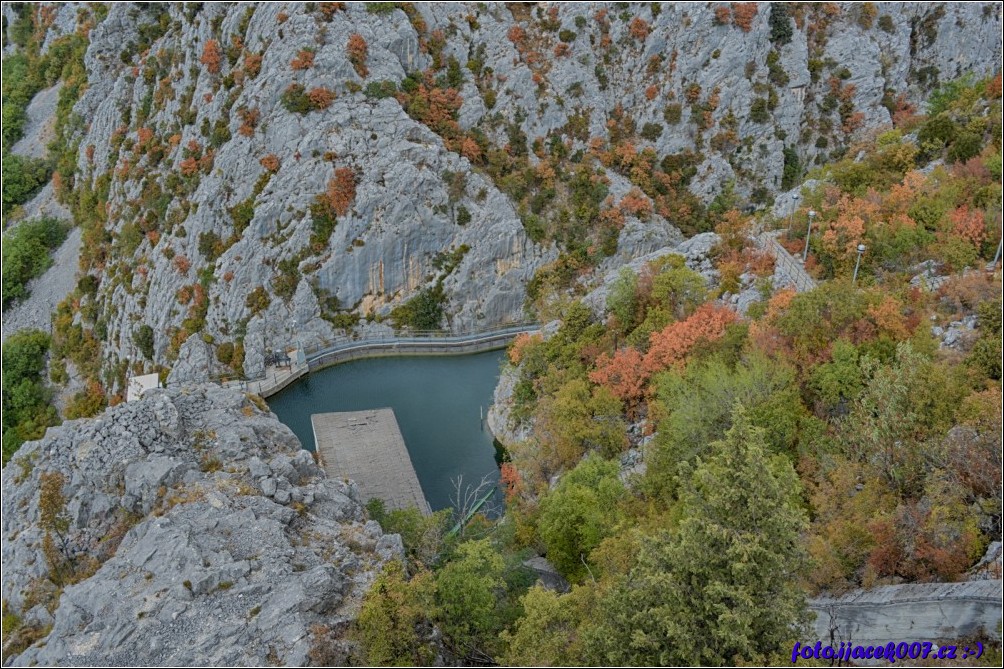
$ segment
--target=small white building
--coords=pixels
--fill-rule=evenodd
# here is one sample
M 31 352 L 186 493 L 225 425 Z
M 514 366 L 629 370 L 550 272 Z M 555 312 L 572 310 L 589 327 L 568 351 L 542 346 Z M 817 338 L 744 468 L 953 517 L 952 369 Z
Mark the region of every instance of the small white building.
M 159 387 L 159 375 L 155 373 L 130 377 L 127 385 L 127 402 L 131 402 L 140 399 L 146 391 L 155 388 Z

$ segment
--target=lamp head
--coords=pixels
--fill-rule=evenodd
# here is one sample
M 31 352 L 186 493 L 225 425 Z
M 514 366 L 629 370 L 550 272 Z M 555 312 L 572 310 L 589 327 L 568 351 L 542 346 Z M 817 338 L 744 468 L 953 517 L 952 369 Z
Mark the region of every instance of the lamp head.
M 866 250 L 866 246 L 863 244 L 858 244 L 857 249 L 858 253 L 862 253 Z

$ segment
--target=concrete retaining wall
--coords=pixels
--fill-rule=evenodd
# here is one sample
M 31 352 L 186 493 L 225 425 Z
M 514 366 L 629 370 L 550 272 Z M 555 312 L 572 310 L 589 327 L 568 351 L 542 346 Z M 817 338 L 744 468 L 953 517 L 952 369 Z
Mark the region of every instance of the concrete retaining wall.
M 810 609 L 816 612 L 815 633 L 825 643 L 832 638 L 835 642 L 850 641 L 859 644 L 883 644 L 902 641 L 952 639 L 985 634 L 994 639 L 1000 639 L 999 624 L 1002 617 L 1002 580 L 985 580 L 954 583 L 906 584 L 855 591 L 837 598 L 825 597 L 809 600 Z
M 344 346 L 334 350 L 311 355 L 308 359 L 308 363 L 310 371 L 357 359 L 414 355 L 462 355 L 500 349 L 506 347 L 520 332 L 503 332 L 470 339 L 452 341 L 445 339 L 413 340 L 362 341 L 354 345 Z

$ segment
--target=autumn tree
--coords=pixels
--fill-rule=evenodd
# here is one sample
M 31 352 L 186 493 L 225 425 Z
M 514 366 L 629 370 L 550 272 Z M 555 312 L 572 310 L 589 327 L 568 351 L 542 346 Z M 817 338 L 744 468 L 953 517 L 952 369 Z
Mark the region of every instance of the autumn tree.
M 368 70 L 366 66 L 366 62 L 368 55 L 368 45 L 364 38 L 358 33 L 354 33 L 349 37 L 346 48 L 348 59 L 353 66 L 356 72 L 360 77 L 365 78 L 368 74 Z
M 206 66 L 207 70 L 212 74 L 219 74 L 222 60 L 222 52 L 218 41 L 214 39 L 208 39 L 204 45 L 200 60 L 201 63 Z
M 291 67 L 294 71 L 305 70 L 313 67 L 315 56 L 315 51 L 311 48 L 304 48 L 299 51 L 297 55 L 290 63 Z
M 70 520 L 66 512 L 66 499 L 63 491 L 65 479 L 59 471 L 48 471 L 41 474 L 39 478 L 39 527 L 45 531 L 43 538 L 42 549 L 52 582 L 58 585 L 64 584 L 73 567 L 68 553 Z
M 629 32 L 631 36 L 639 41 L 644 42 L 648 36 L 651 29 L 648 23 L 643 19 L 639 17 L 635 17 L 629 24 Z
M 732 3 L 731 7 L 734 25 L 738 27 L 745 32 L 749 32 L 752 27 L 752 20 L 756 17 L 758 10 L 757 3 L 753 2 L 747 3 Z
M 339 216 L 347 214 L 354 201 L 356 190 L 356 175 L 354 169 L 347 167 L 338 167 L 328 185 L 326 193 L 326 200 L 331 209 Z
M 645 367 L 651 373 L 682 363 L 693 347 L 701 341 L 711 341 L 721 338 L 724 334 L 727 326 L 737 321 L 738 317 L 733 310 L 708 303 L 701 306 L 688 318 L 671 324 L 659 332 L 653 333 L 650 339 L 650 347 L 645 359 Z
M 268 154 L 259 161 L 262 166 L 270 173 L 275 173 L 279 170 L 281 163 L 279 158 L 274 154 Z
M 596 361 L 596 369 L 591 372 L 589 376 L 590 380 L 609 390 L 628 405 L 629 412 L 639 405 L 645 396 L 649 377 L 645 365 L 645 356 L 632 346 L 617 351 L 611 356 L 606 353 L 601 354 Z
M 336 97 L 334 92 L 324 87 L 314 87 L 306 93 L 313 109 L 318 110 L 328 109 Z

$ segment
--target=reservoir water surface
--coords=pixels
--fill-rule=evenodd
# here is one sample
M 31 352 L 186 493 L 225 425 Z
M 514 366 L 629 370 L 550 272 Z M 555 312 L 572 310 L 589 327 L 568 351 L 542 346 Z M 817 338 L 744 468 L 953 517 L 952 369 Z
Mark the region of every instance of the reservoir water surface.
M 455 497 L 455 480 L 462 475 L 464 484 L 477 484 L 485 474 L 495 483 L 499 476 L 492 436 L 482 419 L 491 403 L 504 352 L 500 350 L 468 355 L 379 358 L 353 361 L 314 372 L 267 400 L 270 408 L 297 436 L 306 449 L 315 450 L 310 417 L 314 413 L 362 410 L 389 407 L 393 409 L 423 491 L 433 511 L 452 506 L 451 497 Z

